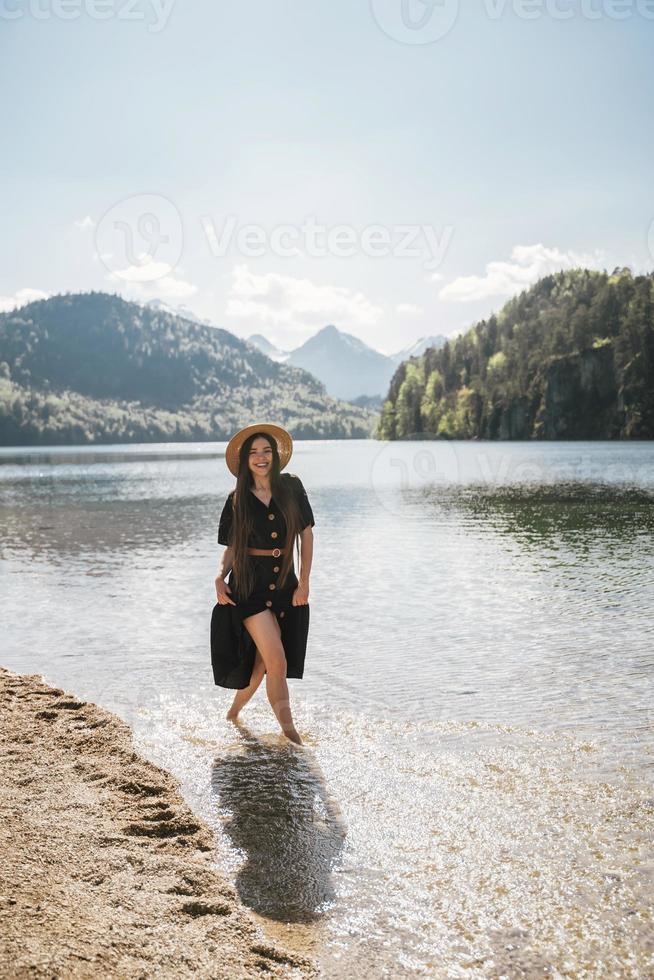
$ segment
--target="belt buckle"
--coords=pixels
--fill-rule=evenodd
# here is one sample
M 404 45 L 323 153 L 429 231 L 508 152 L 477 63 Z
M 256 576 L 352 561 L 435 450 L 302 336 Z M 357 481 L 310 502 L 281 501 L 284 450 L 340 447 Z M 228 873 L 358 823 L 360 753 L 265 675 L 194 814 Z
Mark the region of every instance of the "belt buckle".
M 281 549 L 277 547 L 272 550 L 272 556 L 277 557 L 281 556 Z

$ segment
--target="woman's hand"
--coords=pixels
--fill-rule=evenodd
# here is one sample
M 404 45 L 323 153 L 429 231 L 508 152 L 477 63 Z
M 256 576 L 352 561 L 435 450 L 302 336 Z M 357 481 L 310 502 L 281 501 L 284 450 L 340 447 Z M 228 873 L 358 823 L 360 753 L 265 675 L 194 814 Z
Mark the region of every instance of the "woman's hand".
M 227 593 L 231 593 L 231 587 L 226 583 L 222 577 L 218 576 L 215 580 L 215 584 L 217 600 L 219 604 L 229 604 L 236 605 L 233 599 L 231 599 Z
M 300 581 L 293 594 L 292 605 L 301 605 L 308 604 L 309 594 L 309 587 L 307 583 Z

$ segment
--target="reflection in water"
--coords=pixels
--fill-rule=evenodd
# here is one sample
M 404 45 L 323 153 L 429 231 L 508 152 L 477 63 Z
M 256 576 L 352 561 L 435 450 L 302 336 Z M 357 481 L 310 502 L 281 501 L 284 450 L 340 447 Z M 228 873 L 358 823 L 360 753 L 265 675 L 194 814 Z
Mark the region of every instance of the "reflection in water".
M 159 461 L 163 456 L 166 460 L 213 459 L 224 459 L 224 452 L 208 451 L 196 447 L 176 452 L 171 444 L 167 444 L 164 454 L 155 448 L 156 444 L 121 445 L 118 449 L 103 446 L 98 450 L 93 447 L 57 447 L 37 449 L 18 450 L 4 449 L 0 454 L 0 466 L 14 467 L 49 466 L 68 466 L 72 464 L 95 465 L 105 465 L 109 463 L 133 463 L 138 464 L 144 461 Z
M 238 723 L 239 741 L 232 751 L 223 753 L 213 762 L 212 789 L 217 796 L 224 829 L 234 846 L 243 853 L 245 860 L 236 878 L 236 886 L 244 903 L 262 915 L 289 922 L 309 922 L 318 917 L 335 898 L 331 877 L 331 869 L 343 846 L 346 830 L 339 807 L 329 794 L 319 765 L 305 752 L 283 744 L 268 744 L 242 723 Z
M 74 561 L 93 564 L 143 552 L 154 554 L 164 549 L 183 547 L 190 537 L 202 535 L 213 520 L 213 499 L 178 500 L 173 503 L 167 499 L 93 501 L 83 500 L 58 501 L 56 507 L 51 496 L 38 507 L 34 500 L 28 514 L 22 506 L 13 506 L 7 502 L 0 503 L 0 524 L 3 530 L 0 546 L 0 558 L 23 557 L 44 558 L 55 563 Z
M 172 769 L 186 781 L 186 791 L 196 808 L 216 825 L 220 865 L 229 867 L 243 900 L 261 916 L 271 934 L 301 952 L 317 956 L 325 980 L 347 977 L 482 976 L 502 977 L 582 976 L 645 977 L 652 950 L 653 874 L 651 835 L 654 794 L 633 772 L 623 771 L 611 783 L 591 778 L 596 747 L 575 737 L 512 727 L 383 721 L 363 711 L 354 714 L 313 705 L 302 699 L 294 713 L 306 747 L 294 748 L 272 733 L 266 700 L 255 698 L 246 708 L 248 725 L 237 728 L 212 712 L 211 697 L 171 699 L 148 711 L 142 734 L 155 762 Z M 589 964 L 602 962 L 604 973 L 593 973 Z
M 631 540 L 654 532 L 654 491 L 636 487 L 621 487 L 595 483 L 562 482 L 552 485 L 533 484 L 501 486 L 476 484 L 439 489 L 437 494 L 427 488 L 424 492 L 425 505 L 442 509 L 444 513 L 457 514 L 501 533 L 514 535 L 525 548 L 538 549 L 559 544 L 571 547 L 575 552 L 586 553 L 597 543 L 609 549 L 612 544 L 628 545 Z

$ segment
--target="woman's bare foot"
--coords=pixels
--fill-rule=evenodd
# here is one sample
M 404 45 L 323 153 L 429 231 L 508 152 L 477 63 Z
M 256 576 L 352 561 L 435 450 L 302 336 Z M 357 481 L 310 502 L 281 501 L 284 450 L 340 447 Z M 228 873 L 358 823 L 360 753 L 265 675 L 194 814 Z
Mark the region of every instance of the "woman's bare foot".
M 293 728 L 287 730 L 285 730 L 284 733 L 291 741 L 302 746 L 303 742 L 298 732 Z
M 238 714 L 239 714 L 238 710 L 234 711 L 234 709 L 230 708 L 226 715 L 226 720 L 234 721 L 238 720 Z

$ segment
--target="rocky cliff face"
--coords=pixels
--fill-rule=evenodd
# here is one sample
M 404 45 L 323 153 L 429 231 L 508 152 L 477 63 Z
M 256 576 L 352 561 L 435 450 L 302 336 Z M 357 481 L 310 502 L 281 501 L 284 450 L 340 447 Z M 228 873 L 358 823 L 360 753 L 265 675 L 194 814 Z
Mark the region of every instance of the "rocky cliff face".
M 507 440 L 524 439 L 610 439 L 628 437 L 634 433 L 627 431 L 627 414 L 617 382 L 612 343 L 549 359 L 535 378 L 527 395 L 514 398 L 506 404 L 495 404 L 484 428 L 483 438 Z
M 529 399 L 523 396 L 515 399 L 508 405 L 502 408 L 496 415 L 492 438 L 496 438 L 504 440 L 515 439 L 526 439 L 531 438 L 534 413 L 534 408 Z
M 536 438 L 557 439 L 603 439 L 618 438 L 624 435 L 624 411 L 620 409 L 612 343 L 598 348 L 593 348 L 551 359 L 534 383 L 540 388 L 541 396 L 533 423 L 532 435 Z

